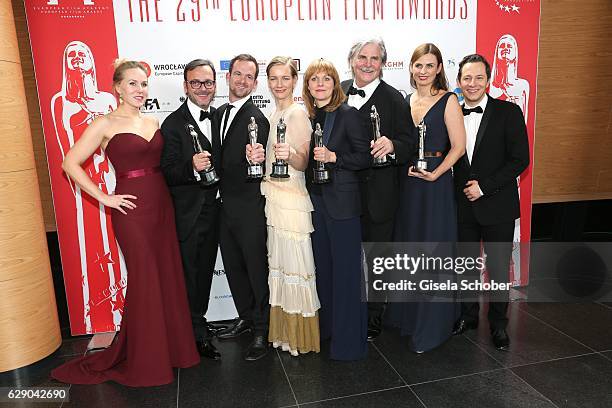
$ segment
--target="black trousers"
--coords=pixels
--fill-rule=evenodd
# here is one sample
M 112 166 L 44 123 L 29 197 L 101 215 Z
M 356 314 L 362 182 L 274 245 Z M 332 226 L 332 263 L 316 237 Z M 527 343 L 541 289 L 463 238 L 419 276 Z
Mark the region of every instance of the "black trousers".
M 512 251 L 512 245 L 514 229 L 514 221 L 492 225 L 484 226 L 474 222 L 462 222 L 458 223 L 459 256 L 468 256 L 474 258 L 480 256 L 481 242 L 486 254 L 486 267 L 490 280 L 507 283 L 509 276 L 509 268 Z M 491 298 L 497 300 L 489 303 L 488 319 L 492 330 L 497 329 L 505 329 L 508 323 L 506 314 L 508 305 L 508 292 L 501 293 L 497 291 Z M 479 313 L 479 302 L 462 302 L 462 318 L 470 322 L 477 322 Z M 467 274 L 463 276 L 458 278 L 471 280 L 479 278 L 479 275 Z
M 253 322 L 253 326 L 256 334 L 267 336 L 270 309 L 269 302 L 267 249 L 267 229 L 262 206 L 238 218 L 231 217 L 223 211 L 221 215 L 220 230 L 220 246 L 226 274 L 236 308 L 241 319 Z M 260 222 L 252 222 L 257 218 Z M 248 221 L 243 217 L 248 216 Z
M 179 242 L 192 321 L 196 340 L 210 340 L 212 336 L 208 329 L 205 317 L 208 307 L 215 264 L 218 252 L 219 234 L 219 201 L 211 201 L 204 204 L 191 233 L 184 240 Z
M 389 218 L 379 222 L 374 221 L 370 215 L 368 209 L 364 208 L 361 218 L 362 238 L 362 242 L 375 242 L 379 243 L 388 242 L 392 242 L 394 223 L 394 217 Z M 368 325 L 373 327 L 382 328 L 382 318 L 386 308 L 387 302 L 380 302 L 368 301 Z M 371 258 L 379 255 L 375 252 L 367 252 L 366 257 Z M 389 254 L 380 254 L 387 257 Z M 373 263 L 368 262 L 369 266 Z

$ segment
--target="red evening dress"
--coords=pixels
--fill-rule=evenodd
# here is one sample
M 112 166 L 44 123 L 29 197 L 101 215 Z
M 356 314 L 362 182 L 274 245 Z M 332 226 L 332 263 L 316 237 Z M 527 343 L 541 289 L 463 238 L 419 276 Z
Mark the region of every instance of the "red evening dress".
M 152 386 L 170 383 L 174 380 L 173 367 L 189 367 L 199 363 L 187 299 L 181 260 L 175 226 L 173 205 L 164 178 L 159 168 L 163 139 L 158 129 L 150 141 L 134 133 L 119 133 L 110 140 L 106 148 L 106 152 L 115 169 L 117 181 L 115 193 L 135 195 L 137 208 L 132 210 L 126 209 L 127 216 L 114 209 L 112 213 L 112 224 L 127 266 L 128 283 L 121 328 L 114 342 L 108 349 L 72 360 L 52 371 L 52 377 L 62 382 L 78 384 L 94 384 L 111 381 L 130 386 Z

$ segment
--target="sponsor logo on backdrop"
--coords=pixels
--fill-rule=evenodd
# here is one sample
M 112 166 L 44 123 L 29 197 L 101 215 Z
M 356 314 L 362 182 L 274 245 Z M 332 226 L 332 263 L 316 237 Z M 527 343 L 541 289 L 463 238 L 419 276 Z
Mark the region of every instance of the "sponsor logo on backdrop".
M 404 61 L 400 60 L 395 60 L 389 61 L 389 60 L 384 64 L 383 68 L 385 71 L 396 70 L 401 70 L 408 66 L 408 64 L 404 64 Z
M 185 63 L 156 63 L 158 64 L 153 64 L 153 68 L 154 76 L 183 76 L 183 72 L 186 65 Z
M 254 104 L 260 109 L 266 109 L 269 104 L 271 103 L 271 99 L 267 99 L 262 95 L 252 95 L 252 99 Z
M 232 60 L 220 60 L 219 67 L 220 65 L 220 70 L 225 71 L 229 71 L 230 65 L 230 61 Z

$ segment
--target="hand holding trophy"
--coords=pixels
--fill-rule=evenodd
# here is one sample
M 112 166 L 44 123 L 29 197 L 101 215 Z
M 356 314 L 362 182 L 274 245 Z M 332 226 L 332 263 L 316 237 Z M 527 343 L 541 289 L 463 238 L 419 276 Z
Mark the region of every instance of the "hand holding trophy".
M 426 126 L 423 119 L 418 125 L 419 137 L 418 153 L 418 157 L 415 168 L 416 171 L 422 170 L 426 171 L 428 168 L 428 164 L 425 158 L 425 146 Z
M 372 126 L 373 132 L 373 137 L 374 143 L 381 138 L 380 127 L 380 117 L 374 104 L 371 108 L 370 118 Z M 388 167 L 391 163 L 387 156 L 385 155 L 382 157 L 378 157 L 373 158 L 372 166 L 376 168 Z
M 263 163 L 253 163 L 249 161 L 249 164 L 247 168 L 247 179 L 259 179 L 263 178 L 264 171 L 263 170 L 264 168 Z M 249 141 L 250 144 L 254 149 L 257 144 L 258 134 L 258 126 L 256 122 L 254 117 L 251 117 L 248 125 Z
M 289 178 L 288 169 L 288 164 L 285 160 L 281 159 L 277 159 L 272 165 L 272 172 L 269 177 L 276 178 Z M 277 131 L 276 135 L 277 139 L 277 143 L 285 143 L 286 125 L 282 117 L 281 117 L 277 126 Z
M 216 173 L 216 172 L 211 162 L 211 166 L 206 169 L 197 172 L 200 176 L 200 181 L 203 185 L 208 186 L 217 183 L 220 179 Z M 193 147 L 196 154 L 203 153 L 206 151 L 202 147 L 197 133 L 193 125 L 189 124 L 184 125 L 192 138 Z
M 327 183 L 331 181 L 329 170 L 325 167 L 325 163 L 321 161 L 317 161 L 313 169 L 313 183 L 318 184 L 323 184 Z M 323 133 L 321 127 L 318 122 L 315 129 L 314 136 L 315 147 L 324 147 L 323 138 Z

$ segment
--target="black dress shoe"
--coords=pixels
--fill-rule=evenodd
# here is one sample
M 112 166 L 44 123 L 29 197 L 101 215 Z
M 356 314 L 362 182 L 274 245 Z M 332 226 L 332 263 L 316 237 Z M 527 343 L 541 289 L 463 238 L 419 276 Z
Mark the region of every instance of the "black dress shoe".
M 269 344 L 264 335 L 256 335 L 253 341 L 250 345 L 245 356 L 245 360 L 250 361 L 255 361 L 260 359 L 267 355 L 270 349 Z
M 372 342 L 380 335 L 382 331 L 380 327 L 369 326 L 367 332 L 367 340 L 368 342 Z
M 496 348 L 501 351 L 508 351 L 510 344 L 510 340 L 505 329 L 493 329 L 491 333 L 493 343 Z
M 228 328 L 224 330 L 217 332 L 217 338 L 221 340 L 234 339 L 245 333 L 252 331 L 252 327 L 250 322 L 242 319 L 238 319 L 233 325 Z
M 459 335 L 463 333 L 468 330 L 476 329 L 478 326 L 478 322 L 469 321 L 462 318 L 459 318 L 455 323 L 452 330 L 452 334 L 455 335 Z
M 214 324 L 206 322 L 206 330 L 215 337 L 219 332 L 226 330 L 229 326 L 225 324 Z
M 197 343 L 197 348 L 200 356 L 214 360 L 220 360 L 222 356 L 210 340 L 203 340 Z

